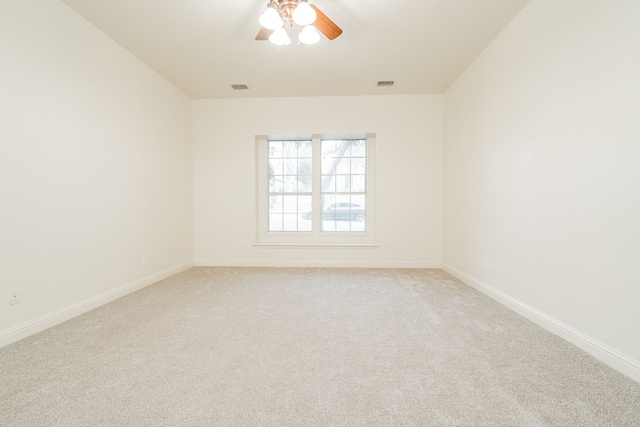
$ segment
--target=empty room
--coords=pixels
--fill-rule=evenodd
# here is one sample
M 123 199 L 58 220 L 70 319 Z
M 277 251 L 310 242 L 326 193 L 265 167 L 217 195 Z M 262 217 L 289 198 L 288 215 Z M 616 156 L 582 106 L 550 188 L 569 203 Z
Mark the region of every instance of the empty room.
M 0 426 L 640 426 L 640 58 L 640 1 L 629 0 L 0 0 Z

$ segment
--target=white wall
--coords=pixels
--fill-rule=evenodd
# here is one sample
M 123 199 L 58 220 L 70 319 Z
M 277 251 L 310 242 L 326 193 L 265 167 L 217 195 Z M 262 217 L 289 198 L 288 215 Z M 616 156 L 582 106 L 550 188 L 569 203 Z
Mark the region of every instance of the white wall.
M 191 117 L 191 100 L 61 2 L 49 0 L 2 0 L 0 8 L 0 346 L 108 301 L 192 264 L 193 256 Z M 20 289 L 22 302 L 10 307 L 8 295 L 14 289 Z M 148 265 L 142 266 L 143 254 L 148 254 Z
M 640 259 L 640 135 L 640 3 L 636 0 L 533 0 L 445 93 L 444 204 L 444 236 L 443 261 L 446 269 L 572 341 L 640 381 L 640 271 L 637 264 Z M 482 258 L 492 261 L 492 272 L 483 270 Z
M 262 265 L 439 267 L 441 259 L 442 119 L 442 95 L 415 95 L 409 96 L 330 97 L 304 98 L 275 98 L 232 100 L 196 100 L 193 107 L 194 134 L 195 261 L 200 265 Z M 257 248 L 252 246 L 256 235 L 256 174 L 255 135 L 306 134 L 312 133 L 376 133 L 376 241 L 388 249 L 345 249 Z

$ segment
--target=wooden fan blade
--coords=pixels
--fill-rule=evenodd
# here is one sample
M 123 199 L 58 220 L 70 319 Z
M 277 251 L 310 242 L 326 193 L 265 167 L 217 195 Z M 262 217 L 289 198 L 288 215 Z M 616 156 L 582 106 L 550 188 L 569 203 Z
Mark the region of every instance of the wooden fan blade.
M 261 27 L 259 32 L 258 33 L 255 38 L 257 40 L 268 40 L 270 35 L 273 33 L 273 30 L 270 30 L 263 27 Z
M 315 11 L 317 16 L 316 20 L 313 25 L 318 30 L 323 34 L 330 40 L 334 39 L 341 35 L 343 31 L 316 6 L 310 3 L 309 4 Z

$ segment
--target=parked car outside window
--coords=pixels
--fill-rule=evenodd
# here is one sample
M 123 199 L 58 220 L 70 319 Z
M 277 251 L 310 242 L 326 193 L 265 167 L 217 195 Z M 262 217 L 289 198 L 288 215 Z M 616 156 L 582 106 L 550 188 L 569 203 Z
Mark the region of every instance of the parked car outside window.
M 332 203 L 322 211 L 322 220 L 341 221 L 352 221 L 361 222 L 365 221 L 365 210 L 363 206 L 356 203 L 341 202 L 339 203 Z M 302 219 L 311 220 L 312 216 L 311 211 L 306 213 L 302 214 Z

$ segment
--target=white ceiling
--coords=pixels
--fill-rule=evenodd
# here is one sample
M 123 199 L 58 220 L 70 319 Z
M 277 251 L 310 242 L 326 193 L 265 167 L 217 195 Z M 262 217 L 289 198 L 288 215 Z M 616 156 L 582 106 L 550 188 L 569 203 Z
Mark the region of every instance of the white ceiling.
M 265 8 L 269 0 L 62 0 L 110 37 L 158 72 L 192 98 L 220 98 L 442 93 L 530 0 L 309 0 L 344 30 L 343 34 L 332 42 L 323 37 L 317 45 L 291 45 L 282 47 L 254 39 L 259 29 L 258 18 Z M 378 80 L 395 80 L 394 87 L 377 87 Z M 234 91 L 231 84 L 247 84 L 250 90 Z

